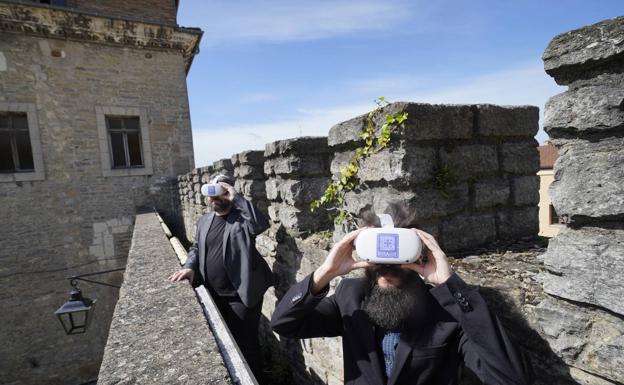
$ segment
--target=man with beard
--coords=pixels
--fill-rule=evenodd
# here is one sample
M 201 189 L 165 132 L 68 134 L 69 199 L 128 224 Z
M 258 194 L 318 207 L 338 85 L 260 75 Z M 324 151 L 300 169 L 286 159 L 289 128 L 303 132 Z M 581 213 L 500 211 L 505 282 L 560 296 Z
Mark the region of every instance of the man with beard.
M 170 276 L 168 280 L 176 282 L 186 279 L 192 282 L 197 277 L 200 284 L 204 284 L 212 296 L 223 317 L 256 377 L 261 379 L 262 369 L 261 353 L 258 340 L 258 329 L 264 293 L 272 284 L 272 274 L 270 268 L 255 248 L 255 237 L 268 228 L 268 222 L 265 216 L 252 204 L 234 190 L 234 178 L 222 174 L 212 179 L 211 183 L 220 185 L 227 191 L 221 196 L 208 197 L 209 205 L 213 211 L 202 216 L 197 223 L 195 241 L 189 249 L 187 260 L 183 268 Z
M 415 385 L 457 384 L 460 367 L 465 364 L 486 384 L 528 384 L 532 382 L 532 371 L 530 365 L 512 343 L 496 317 L 489 312 L 477 289 L 468 286 L 451 269 L 446 257 L 434 237 L 424 231 L 413 229 L 427 248 L 426 262 L 400 265 L 374 265 L 363 261 L 357 262 L 352 257 L 353 243 L 361 229 L 347 235 L 332 248 L 323 264 L 309 276 L 289 289 L 275 309 L 271 322 L 274 331 L 287 338 L 304 338 L 342 336 L 345 384 L 390 385 L 408 384 Z M 333 295 L 326 296 L 332 279 L 362 268 L 366 271 L 366 277 L 342 279 Z

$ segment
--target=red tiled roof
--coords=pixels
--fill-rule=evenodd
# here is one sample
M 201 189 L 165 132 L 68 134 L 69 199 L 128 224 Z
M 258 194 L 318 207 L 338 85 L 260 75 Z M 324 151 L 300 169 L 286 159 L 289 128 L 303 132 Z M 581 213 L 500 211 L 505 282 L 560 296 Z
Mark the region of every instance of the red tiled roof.
M 559 158 L 559 154 L 556 148 L 549 144 L 541 145 L 538 147 L 540 160 L 540 169 L 552 169 L 556 160 Z

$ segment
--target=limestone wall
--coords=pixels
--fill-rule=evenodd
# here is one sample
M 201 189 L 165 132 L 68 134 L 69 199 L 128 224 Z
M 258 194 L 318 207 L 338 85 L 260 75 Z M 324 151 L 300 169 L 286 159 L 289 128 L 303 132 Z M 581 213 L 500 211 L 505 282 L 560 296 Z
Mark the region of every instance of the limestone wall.
M 545 112 L 545 128 L 561 155 L 554 168 L 554 181 L 549 191 L 557 213 L 567 221 L 567 226 L 552 240 L 544 257 L 544 262 L 548 272 L 544 279 L 544 289 L 549 295 L 540 305 L 541 326 L 553 349 L 569 366 L 579 382 L 585 384 L 624 383 L 624 306 L 621 299 L 624 295 L 624 286 L 621 282 L 624 271 L 624 48 L 621 43 L 624 32 L 624 16 L 559 35 L 552 40 L 543 55 L 546 72 L 559 84 L 568 86 L 568 90 L 548 100 Z
M 363 184 L 359 191 L 350 193 L 346 197 L 348 209 L 356 215 L 365 209 L 373 208 L 376 212 L 384 212 L 393 201 L 407 205 L 415 214 L 414 224 L 436 236 L 447 252 L 472 249 L 496 240 L 510 240 L 534 236 L 538 231 L 537 205 L 539 201 L 538 154 L 534 137 L 538 127 L 538 108 L 528 106 L 517 107 L 488 105 L 433 105 L 413 103 L 395 103 L 385 108 L 380 116 L 401 111 L 407 112 L 409 117 L 404 126 L 396 133 L 390 147 L 366 159 L 358 176 Z M 359 135 L 366 123 L 366 115 L 333 126 L 329 134 L 329 143 L 335 153 L 331 171 L 335 174 L 350 161 L 356 147 L 363 145 Z
M 176 177 L 194 166 L 184 58 L 182 52 L 165 47 L 146 49 L 114 41 L 116 20 L 91 17 L 86 19 L 63 11 L 1 2 L 0 7 L 0 54 L 5 65 L 0 66 L 0 111 L 24 108 L 28 110 L 29 125 L 37 124 L 41 149 L 41 173 L 37 180 L 23 181 L 25 173 L 0 175 L 0 217 L 4 223 L 0 236 L 0 306 L 3 310 L 0 316 L 0 384 L 57 384 L 82 383 L 96 379 L 117 294 L 116 289 L 85 283 L 82 287 L 84 294 L 99 299 L 93 323 L 84 335 L 66 336 L 53 312 L 68 299 L 70 285 L 66 278 L 70 275 L 100 271 L 124 266 L 130 243 L 135 212 L 140 206 L 157 207 L 169 220 L 175 216 L 178 206 L 174 188 Z M 134 169 L 139 175 L 105 175 L 105 169 L 111 165 L 102 162 L 101 138 L 98 134 L 98 111 L 109 107 L 116 111 L 141 111 L 149 136 L 149 148 L 143 148 L 151 154 L 151 169 Z M 118 284 L 123 279 L 119 272 L 96 278 Z M 108 34 L 110 42 L 99 44 L 99 32 Z M 28 23 L 18 18 L 29 14 Z M 88 32 L 84 25 L 99 29 Z M 76 18 L 86 23 L 75 26 Z M 137 23 L 128 23 L 133 28 L 141 28 Z M 89 35 L 88 44 L 80 38 Z M 26 34 L 19 29 L 33 28 Z M 66 40 L 63 33 L 74 38 Z

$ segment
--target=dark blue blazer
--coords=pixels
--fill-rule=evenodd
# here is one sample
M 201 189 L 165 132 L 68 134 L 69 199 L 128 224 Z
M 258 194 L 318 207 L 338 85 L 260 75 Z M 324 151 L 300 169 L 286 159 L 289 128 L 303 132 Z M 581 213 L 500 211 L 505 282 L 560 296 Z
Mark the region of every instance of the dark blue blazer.
M 500 385 L 512 384 L 521 385 L 532 383 L 533 372 L 527 360 L 511 341 L 496 317 L 491 314 L 477 289 L 469 286 L 455 273 L 445 283 L 425 292 L 426 300 L 427 321 L 417 326 L 413 325 L 402 333 L 396 352 L 395 365 L 390 377 L 386 379 L 380 347 L 375 336 L 375 327 L 362 309 L 367 292 L 364 278 L 344 279 L 339 283 L 334 295 L 327 297 L 325 293 L 315 296 L 310 293 L 311 275 L 289 289 L 275 309 L 271 322 L 274 332 L 289 338 L 304 338 L 342 336 L 344 364 L 344 384 L 363 385 L 446 385 L 457 384 L 459 370 L 464 364 L 476 373 L 485 384 Z

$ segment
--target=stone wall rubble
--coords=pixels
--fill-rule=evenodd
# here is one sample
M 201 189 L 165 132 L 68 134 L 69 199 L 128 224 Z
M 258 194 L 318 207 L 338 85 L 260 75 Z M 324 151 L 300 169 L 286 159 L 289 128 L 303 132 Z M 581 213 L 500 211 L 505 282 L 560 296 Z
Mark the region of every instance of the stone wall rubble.
M 624 50 L 621 42 L 624 35 L 624 17 L 619 17 L 559 35 L 552 40 L 543 55 L 545 69 L 558 83 L 569 87 L 567 91 L 553 97 L 546 103 L 545 128 L 561 155 L 554 168 L 555 178 L 550 190 L 553 204 L 559 216 L 567 220 L 567 226 L 550 244 L 543 259 L 548 273 L 544 277 L 544 291 L 550 295 L 539 305 L 540 324 L 553 349 L 571 368 L 578 381 L 584 384 L 623 383 L 624 379 L 624 309 L 621 302 L 624 292 L 621 278 L 624 272 L 624 147 Z

